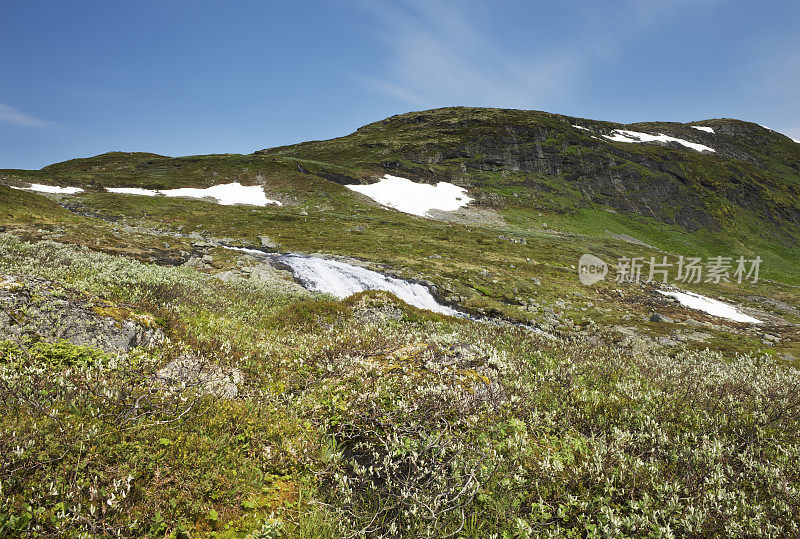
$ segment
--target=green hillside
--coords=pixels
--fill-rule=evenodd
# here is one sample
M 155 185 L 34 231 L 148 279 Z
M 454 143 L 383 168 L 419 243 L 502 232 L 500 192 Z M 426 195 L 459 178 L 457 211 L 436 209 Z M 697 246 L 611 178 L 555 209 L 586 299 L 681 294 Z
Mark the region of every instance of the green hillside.
M 36 171 L 0 170 L 0 468 L 0 534 L 261 537 L 397 537 L 668 536 L 792 536 L 800 532 L 797 370 L 800 353 L 800 143 L 756 124 L 730 119 L 622 124 L 533 111 L 455 107 L 392 116 L 339 138 L 265 149 L 250 155 L 224 154 L 179 157 L 119 152 L 65 161 Z M 578 259 L 588 252 L 612 264 L 620 259 L 761 258 L 759 280 L 674 282 L 681 290 L 721 300 L 763 323 L 738 322 L 684 306 L 659 292 L 659 283 L 602 281 L 587 287 L 578 280 Z M 471 316 L 455 318 L 417 309 L 384 292 L 365 292 L 342 300 L 304 290 L 278 254 L 315 255 L 424 285 L 440 302 Z M 347 186 L 371 184 L 388 174 L 427 184 L 447 182 L 464 188 L 473 202 L 455 211 L 421 217 L 382 206 Z M 106 187 L 203 188 L 235 182 L 260 188 L 277 205 L 222 205 L 208 199 L 110 193 Z M 72 196 L 24 190 L 34 183 L 84 189 Z M 619 130 L 644 133 L 655 141 L 619 142 Z

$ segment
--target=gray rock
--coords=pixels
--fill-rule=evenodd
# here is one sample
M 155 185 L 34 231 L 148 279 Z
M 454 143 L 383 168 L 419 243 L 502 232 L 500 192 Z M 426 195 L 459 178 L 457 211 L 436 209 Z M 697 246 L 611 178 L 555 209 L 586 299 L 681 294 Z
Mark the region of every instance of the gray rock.
M 218 397 L 231 399 L 237 397 L 239 393 L 239 388 L 243 383 L 244 377 L 240 369 L 225 369 L 201 360 L 192 358 L 183 358 L 171 362 L 157 372 L 156 379 L 167 387 L 181 389 L 191 387 L 196 387 L 205 393 Z
M 196 268 L 204 268 L 205 266 L 204 262 L 199 258 L 193 257 L 188 260 L 182 264 L 183 267 Z
M 234 271 L 228 270 L 215 274 L 214 277 L 224 282 L 231 282 L 242 277 L 239 273 Z
M 73 290 L 66 289 L 51 281 L 29 277 L 0 276 L 0 338 L 29 339 L 53 342 L 64 340 L 74 345 L 91 346 L 109 353 L 124 352 L 139 346 L 147 346 L 160 340 L 162 335 L 152 318 L 131 312 L 125 308 Z
M 709 333 L 695 331 L 691 331 L 683 334 L 685 339 L 695 341 L 702 342 L 706 341 L 712 337 Z
M 673 323 L 675 321 L 674 320 L 667 316 L 659 313 L 652 313 L 650 316 L 650 321 L 655 322 Z
M 262 235 L 263 236 L 259 236 L 259 239 L 262 247 L 272 249 L 277 249 L 279 248 L 279 244 L 278 244 L 269 238 L 268 236 Z

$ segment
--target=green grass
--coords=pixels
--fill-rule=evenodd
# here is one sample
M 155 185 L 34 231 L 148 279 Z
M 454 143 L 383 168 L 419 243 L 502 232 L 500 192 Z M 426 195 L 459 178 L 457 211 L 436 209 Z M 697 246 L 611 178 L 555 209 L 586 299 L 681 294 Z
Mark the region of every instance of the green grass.
M 63 208 L 49 199 L 36 194 L 0 185 L 0 224 L 19 224 L 52 226 L 53 224 L 66 225 L 85 223 L 86 220 Z

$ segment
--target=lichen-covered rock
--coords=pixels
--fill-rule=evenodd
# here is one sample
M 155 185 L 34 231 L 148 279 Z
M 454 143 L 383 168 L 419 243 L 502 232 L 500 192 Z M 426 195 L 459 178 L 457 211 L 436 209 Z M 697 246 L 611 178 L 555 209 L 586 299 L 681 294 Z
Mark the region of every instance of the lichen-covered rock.
M 230 369 L 224 370 L 220 367 L 198 359 L 190 358 L 182 358 L 171 362 L 157 372 L 156 378 L 166 386 L 177 386 L 181 388 L 196 387 L 202 391 L 211 395 L 224 398 L 234 398 L 238 395 L 239 389 L 244 380 L 242 372 L 237 369 Z
M 138 346 L 147 346 L 160 338 L 161 332 L 151 316 L 139 314 L 91 295 L 67 288 L 48 280 L 24 276 L 0 275 L 0 339 L 14 339 L 43 340 L 49 342 L 66 341 L 76 345 L 90 346 L 110 353 L 127 351 Z

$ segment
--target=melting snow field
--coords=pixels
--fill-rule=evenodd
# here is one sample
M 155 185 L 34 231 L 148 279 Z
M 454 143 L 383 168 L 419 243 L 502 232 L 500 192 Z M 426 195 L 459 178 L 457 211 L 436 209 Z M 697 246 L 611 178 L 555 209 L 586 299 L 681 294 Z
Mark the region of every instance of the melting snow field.
M 296 255 L 286 255 L 278 259 L 291 267 L 295 275 L 307 289 L 331 294 L 340 299 L 365 290 L 384 290 L 392 293 L 410 305 L 448 315 L 457 315 L 458 311 L 438 303 L 425 286 L 384 275 L 367 269 L 336 261 Z
M 83 191 L 83 189 L 75 187 L 63 187 L 33 183 L 29 187 L 25 188 L 21 187 L 9 186 L 15 189 L 24 190 L 55 194 L 75 194 Z
M 745 322 L 757 324 L 763 323 L 761 321 L 738 311 L 735 307 L 726 303 L 691 292 L 680 292 L 659 290 L 658 292 L 664 295 L 676 298 L 683 306 L 699 310 L 711 315 L 727 319 L 738 322 Z
M 715 133 L 714 129 L 710 127 L 693 125 L 692 124 L 691 128 L 698 130 L 707 132 L 713 134 Z
M 632 131 L 624 130 L 614 130 L 611 135 L 602 135 L 606 139 L 617 142 L 635 143 L 650 142 L 676 142 L 686 147 L 699 151 L 706 151 L 715 152 L 716 150 L 707 146 L 662 134 L 654 135 Z
M 270 204 L 281 206 L 281 202 L 274 200 L 267 199 L 261 186 L 244 186 L 237 182 L 218 185 L 207 188 L 181 188 L 165 190 L 153 190 L 138 188 L 107 188 L 107 191 L 114 193 L 150 196 L 163 195 L 169 197 L 185 197 L 203 199 L 210 198 L 215 199 L 220 205 L 230 205 L 241 204 L 263 206 Z
M 361 193 L 381 204 L 403 212 L 421 216 L 427 216 L 430 210 L 454 211 L 468 204 L 472 199 L 466 195 L 466 189 L 449 183 L 439 182 L 436 186 L 414 182 L 405 178 L 387 175 L 377 183 L 368 185 L 345 185 L 350 189 Z

